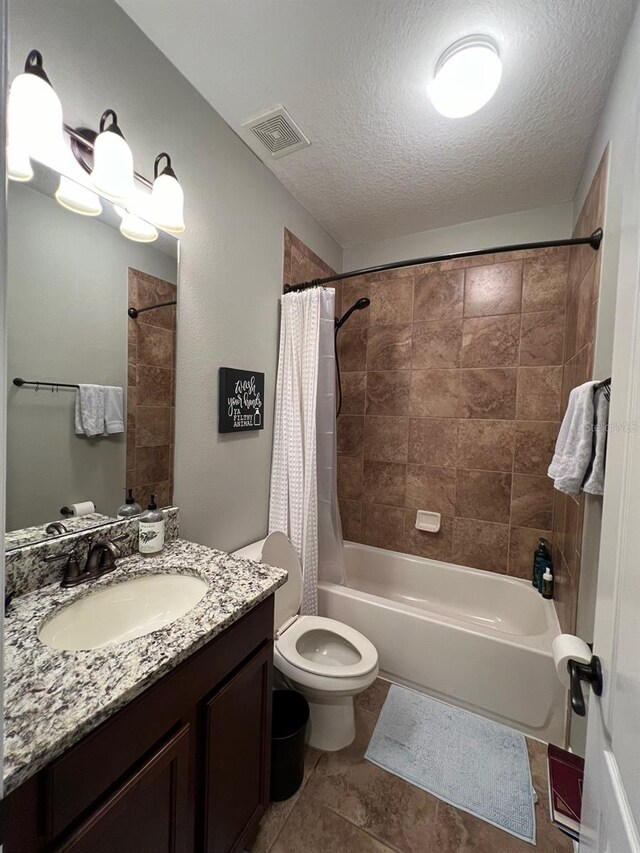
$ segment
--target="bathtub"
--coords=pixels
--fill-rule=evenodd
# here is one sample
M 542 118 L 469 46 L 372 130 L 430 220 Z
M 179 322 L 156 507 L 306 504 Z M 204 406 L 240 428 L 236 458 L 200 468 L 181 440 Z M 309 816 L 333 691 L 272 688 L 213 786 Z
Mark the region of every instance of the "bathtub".
M 560 630 L 553 603 L 543 599 L 527 581 L 345 541 L 346 584 L 319 583 L 320 614 L 348 624 L 363 633 L 378 648 L 381 676 L 493 719 L 533 737 L 560 745 L 565 745 L 566 693 L 556 675 L 550 645 Z

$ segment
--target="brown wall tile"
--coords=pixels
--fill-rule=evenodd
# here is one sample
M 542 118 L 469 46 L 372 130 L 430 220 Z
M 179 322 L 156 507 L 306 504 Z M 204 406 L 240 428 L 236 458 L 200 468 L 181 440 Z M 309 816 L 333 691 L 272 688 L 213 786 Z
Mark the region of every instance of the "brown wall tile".
M 173 342 L 173 330 L 151 325 L 138 320 L 138 342 L 137 361 L 138 365 L 148 365 L 167 368 L 172 368 L 174 363 Z
M 168 445 L 171 441 L 171 408 L 138 406 L 136 412 L 137 446 L 149 446 Z
M 390 550 L 402 551 L 404 542 L 404 520 L 405 510 L 399 507 L 384 506 L 363 502 L 362 507 L 362 543 Z
M 460 397 L 459 416 L 466 418 L 514 419 L 516 410 L 517 369 L 513 368 L 492 368 L 488 369 L 465 369 L 460 371 Z
M 357 542 L 362 541 L 361 537 L 362 525 L 362 505 L 360 501 L 355 501 L 340 499 L 339 505 L 343 537 L 345 540 Z
M 464 419 L 459 421 L 458 436 L 457 465 L 467 469 L 482 469 L 503 472 L 511 472 L 513 465 L 516 424 L 512 421 L 480 419 Z
M 544 252 L 537 252 L 535 257 L 525 260 L 523 272 L 523 287 L 522 308 L 523 312 L 561 309 L 565 306 L 566 297 L 568 262 L 568 250 L 564 248 L 552 253 Z
M 457 564 L 499 573 L 507 573 L 509 529 L 508 524 L 500 524 L 464 518 L 454 518 L 453 534 L 452 561 Z
M 361 277 L 355 277 L 351 279 L 346 279 L 341 282 L 341 308 L 343 314 L 346 311 L 361 298 L 370 298 L 370 282 Z M 371 307 L 364 308 L 366 309 L 356 311 L 352 314 L 348 322 L 348 326 L 368 326 L 370 317 Z
M 473 317 L 520 313 L 521 309 L 523 261 L 513 261 L 466 269 L 465 277 L 464 317 Z
M 462 320 L 440 321 L 425 323 L 415 323 L 413 327 L 413 336 L 411 366 L 415 369 L 440 368 L 457 368 L 460 364 L 460 355 L 462 336 Z
M 365 371 L 367 366 L 367 351 L 368 329 L 364 327 L 351 326 L 347 324 L 338 332 L 338 351 L 340 362 L 340 369 L 345 372 L 354 371 Z
M 391 371 L 387 372 L 367 372 L 367 386 L 366 415 L 408 416 L 409 412 L 409 399 L 410 371 Z
M 409 419 L 405 418 L 376 416 L 372 416 L 365 419 L 364 443 L 364 456 L 365 460 L 399 462 L 406 463 L 407 459 L 408 445 Z
M 561 365 L 563 361 L 565 320 L 564 311 L 556 309 L 551 311 L 528 313 L 522 315 L 522 324 L 520 344 L 520 365 L 532 366 L 553 365 Z
M 367 370 L 372 371 L 380 370 L 385 371 L 411 368 L 412 330 L 412 325 L 408 323 L 399 325 L 373 326 L 368 330 L 367 361 Z
M 562 366 L 555 367 L 521 367 L 518 371 L 518 380 L 516 414 L 518 420 L 538 420 L 551 421 L 560 419 L 561 394 L 562 386 Z
M 371 326 L 407 323 L 412 321 L 413 309 L 413 276 L 391 278 L 387 280 L 370 282 L 370 297 L 371 301 L 369 322 Z
M 455 512 L 456 472 L 454 468 L 438 468 L 424 465 L 408 464 L 406 472 L 406 493 L 405 502 L 407 507 L 442 513 L 440 514 L 453 517 Z
M 455 513 L 456 517 L 462 517 L 508 524 L 510 519 L 511 481 L 511 474 L 488 471 L 471 471 L 458 468 L 456 482 L 456 498 Z
M 353 456 L 362 456 L 363 447 L 364 425 L 364 416 L 342 415 L 338 418 L 337 429 L 337 452 L 340 455 Z
M 411 370 L 410 405 L 409 409 L 411 417 L 434 417 L 438 418 L 453 417 L 457 416 L 459 379 L 458 370 Z
M 366 398 L 366 372 L 348 372 L 341 375 L 341 380 L 343 396 L 342 401 L 342 414 L 364 414 Z
M 136 398 L 138 406 L 158 406 L 165 407 L 172 396 L 172 371 L 168 369 L 144 366 L 139 366 L 137 373 Z
M 513 478 L 513 486 L 511 506 L 511 522 L 514 526 L 550 529 L 552 522 L 553 494 L 553 484 L 549 477 L 519 474 L 515 474 Z
M 413 318 L 414 322 L 444 320 L 461 318 L 463 314 L 464 283 L 464 271 L 442 272 L 435 264 L 432 269 L 428 269 L 423 275 L 416 276 L 414 291 L 414 311 Z
M 434 418 L 410 418 L 409 427 L 408 462 L 453 468 L 456 464 L 457 452 L 458 421 L 451 418 L 442 419 Z
M 368 503 L 383 504 L 395 506 L 402 506 L 405 502 L 406 483 L 407 477 L 406 465 L 401 463 L 381 462 L 365 460 L 363 471 L 363 500 Z
M 337 457 L 337 468 L 338 494 L 340 501 L 346 500 L 353 501 L 361 501 L 362 497 L 362 484 L 363 478 L 362 465 L 362 461 L 360 457 L 345 456 L 341 455 Z
M 462 367 L 507 367 L 517 365 L 520 333 L 520 314 L 495 317 L 470 318 L 464 321 L 462 344 Z
M 559 426 L 558 422 L 544 422 L 516 421 L 516 429 L 514 471 L 519 473 L 530 474 L 546 475 L 551 460 L 554 452 Z

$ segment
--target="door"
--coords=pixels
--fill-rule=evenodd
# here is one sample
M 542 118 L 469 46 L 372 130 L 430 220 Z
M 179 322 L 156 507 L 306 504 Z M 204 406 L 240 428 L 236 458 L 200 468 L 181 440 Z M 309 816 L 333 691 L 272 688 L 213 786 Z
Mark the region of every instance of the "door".
M 270 743 L 271 729 L 271 689 L 273 650 L 272 643 L 268 643 L 243 666 L 206 704 L 205 799 L 205 853 L 228 853 L 242 848 L 256 829 L 269 800 Z
M 78 828 L 68 839 L 55 847 L 56 853 L 160 853 L 189 853 L 188 822 L 189 768 L 189 746 L 190 726 L 185 724 Z
M 624 196 L 617 294 L 611 404 L 597 597 L 594 650 L 602 662 L 604 687 L 602 697 L 590 696 L 580 853 L 640 853 L 640 630 L 640 397 L 640 161 L 636 153 L 635 175 L 631 176 Z M 639 105 L 629 104 L 629 117 L 636 122 L 636 152 L 640 151 L 638 127 Z

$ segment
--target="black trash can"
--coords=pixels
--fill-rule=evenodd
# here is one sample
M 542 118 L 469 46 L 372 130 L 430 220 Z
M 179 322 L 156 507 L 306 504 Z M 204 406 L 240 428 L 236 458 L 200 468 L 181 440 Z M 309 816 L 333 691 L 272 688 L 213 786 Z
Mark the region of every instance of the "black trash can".
M 305 742 L 306 727 L 309 719 L 309 706 L 307 700 L 298 692 L 287 689 L 273 690 L 271 756 L 270 797 L 272 801 L 286 800 L 298 791 L 303 780 L 304 772 Z

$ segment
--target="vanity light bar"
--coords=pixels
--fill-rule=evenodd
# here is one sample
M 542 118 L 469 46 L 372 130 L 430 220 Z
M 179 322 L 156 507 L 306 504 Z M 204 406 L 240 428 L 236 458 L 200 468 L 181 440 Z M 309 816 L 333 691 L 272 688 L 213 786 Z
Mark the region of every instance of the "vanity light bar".
M 32 179 L 31 157 L 60 173 L 61 181 L 56 197 L 61 205 L 74 212 L 90 216 L 100 215 L 101 208 L 97 191 L 123 209 L 123 225 L 120 230 L 129 239 L 146 242 L 157 239 L 156 226 L 173 235 L 181 234 L 185 229 L 183 212 L 184 194 L 173 170 L 170 156 L 164 151 L 155 160 L 153 181 L 134 171 L 132 153 L 118 124 L 116 112 L 108 108 L 100 118 L 99 133 L 89 128 L 73 128 L 63 121 L 61 104 L 44 69 L 42 56 L 38 50 L 31 50 L 28 56 L 23 73 L 16 77 L 10 89 L 8 107 L 8 174 L 11 179 L 25 182 Z M 63 140 L 63 132 L 71 138 L 71 153 Z M 135 181 L 143 185 L 151 194 L 135 190 Z M 88 181 L 74 162 L 74 158 L 89 176 Z M 78 185 L 77 192 L 70 189 L 74 180 Z M 158 164 L 166 161 L 161 171 Z M 141 229 L 143 222 L 149 227 Z

